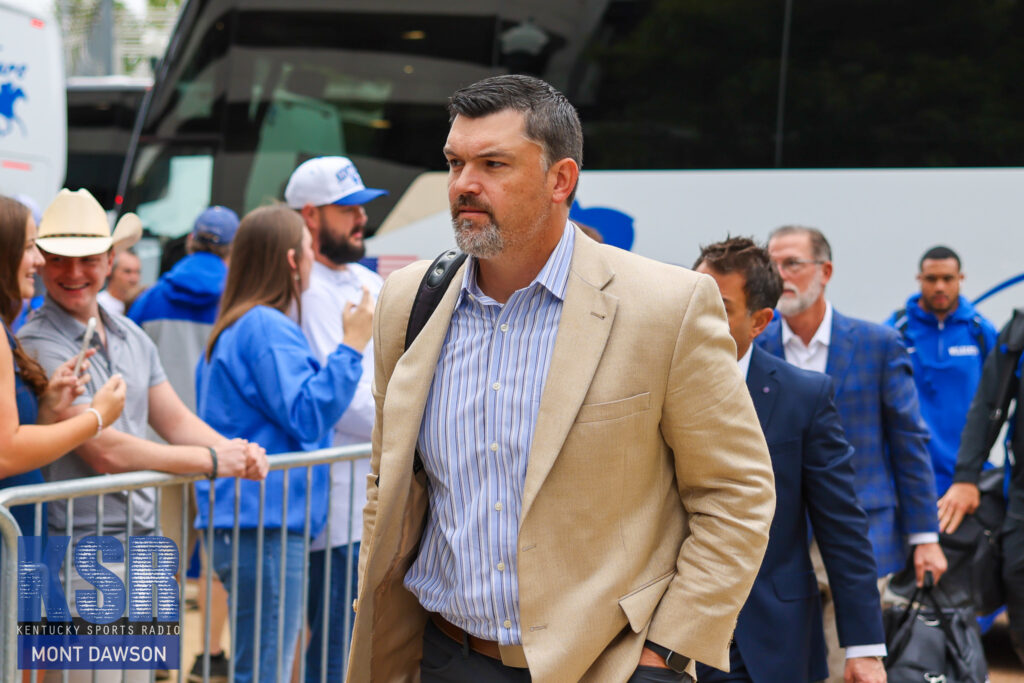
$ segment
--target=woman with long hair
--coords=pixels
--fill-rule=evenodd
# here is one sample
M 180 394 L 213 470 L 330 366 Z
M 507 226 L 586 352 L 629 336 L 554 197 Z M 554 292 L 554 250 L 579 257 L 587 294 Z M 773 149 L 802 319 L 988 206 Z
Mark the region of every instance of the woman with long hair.
M 7 344 L 0 344 L 0 488 L 43 482 L 39 468 L 50 463 L 94 436 L 105 426 L 114 422 L 123 409 L 126 388 L 120 375 L 115 375 L 95 395 L 89 409 L 72 418 L 58 422 L 57 418 L 83 391 L 88 375 L 76 376 L 73 369 L 75 357 L 60 366 L 49 381 L 41 365 L 26 353 L 9 328 L 21 310 L 23 300 L 34 295 L 34 274 L 44 260 L 35 245 L 37 228 L 28 208 L 12 198 L 0 196 L 0 313 L 7 338 Z M 24 534 L 34 534 L 34 518 L 32 506 L 16 506 L 11 509 Z
M 314 257 L 310 233 L 298 213 L 283 206 L 257 208 L 242 219 L 233 242 L 231 260 L 219 313 L 197 371 L 198 415 L 225 436 L 246 438 L 264 445 L 268 454 L 314 450 L 329 445 L 331 429 L 349 405 L 362 372 L 362 351 L 371 338 L 373 304 L 366 289 L 359 304 L 348 303 L 342 316 L 345 333 L 342 344 L 320 366 L 296 319 L 301 319 L 300 293 L 307 287 Z M 237 569 L 237 595 L 229 596 L 237 604 L 237 622 L 233 636 L 236 683 L 254 681 L 254 638 L 259 638 L 259 680 L 289 680 L 301 624 L 303 553 L 307 498 L 310 510 L 309 535 L 316 537 L 326 521 L 329 480 L 328 465 L 314 466 L 308 491 L 305 468 L 271 472 L 266 479 L 263 512 L 264 535 L 262 556 L 256 557 L 260 511 L 259 483 L 244 481 L 240 483 L 238 564 L 233 568 L 234 482 L 216 482 L 213 521 L 214 568 L 230 593 L 232 569 Z M 209 529 L 209 482 L 197 482 L 198 527 Z M 282 661 L 277 661 L 279 612 L 284 611 Z M 262 593 L 256 596 L 257 572 L 262 572 Z M 255 623 L 257 600 L 261 600 L 259 624 Z M 285 581 L 281 583 L 281 566 L 285 566 Z

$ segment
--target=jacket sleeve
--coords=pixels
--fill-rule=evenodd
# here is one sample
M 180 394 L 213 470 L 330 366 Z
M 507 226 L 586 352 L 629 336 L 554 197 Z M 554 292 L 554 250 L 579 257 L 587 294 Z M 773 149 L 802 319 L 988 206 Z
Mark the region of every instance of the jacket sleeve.
M 881 381 L 884 438 L 891 464 L 904 534 L 938 532 L 938 521 L 936 511 L 936 489 L 933 469 L 927 444 L 930 434 L 921 416 L 916 387 L 913 381 L 911 360 L 895 332 L 886 336 L 885 358 Z
M 262 327 L 265 348 L 261 353 L 245 356 L 248 372 L 259 398 L 265 415 L 293 438 L 303 443 L 315 444 L 325 437 L 351 401 L 362 373 L 362 354 L 342 344 L 328 356 L 322 368 L 317 364 L 300 329 L 273 330 L 267 325 Z M 249 348 L 255 348 L 260 340 L 253 339 Z
M 996 407 L 999 400 L 997 395 L 999 380 L 1009 359 L 1001 350 L 1009 334 L 1009 323 L 1000 332 L 993 351 L 989 353 L 983 365 L 982 376 L 968 412 L 964 428 L 962 432 L 953 479 L 954 483 L 968 483 L 977 484 L 980 473 L 988 457 L 992 444 L 988 437 L 989 416 Z M 1015 374 L 1011 379 L 1011 395 L 1016 395 L 1019 389 L 1019 379 Z
M 718 668 L 728 668 L 728 649 L 738 614 L 746 600 L 764 556 L 775 505 L 774 477 L 768 450 L 748 390 L 737 368 L 735 347 L 729 335 L 719 292 L 710 277 L 700 276 L 683 315 L 673 355 L 661 421 L 661 432 L 673 454 L 679 496 L 688 515 L 690 534 L 679 549 L 675 575 L 654 613 L 648 635 L 651 641 Z
M 868 518 L 858 502 L 854 484 L 855 477 L 852 462 L 854 449 L 846 440 L 832 396 L 832 383 L 826 380 L 821 382 L 810 427 L 803 437 L 803 491 L 810 519 L 833 591 L 840 644 L 844 647 L 884 643 L 885 639 L 877 583 L 876 563 L 868 534 Z

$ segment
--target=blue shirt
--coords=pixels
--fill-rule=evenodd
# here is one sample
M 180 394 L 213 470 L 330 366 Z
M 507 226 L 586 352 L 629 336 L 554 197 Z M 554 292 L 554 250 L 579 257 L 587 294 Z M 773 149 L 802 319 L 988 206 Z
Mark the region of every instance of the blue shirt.
M 203 355 L 196 370 L 199 417 L 227 438 L 243 437 L 264 447 L 269 454 L 314 450 L 328 445 L 332 427 L 350 403 L 362 371 L 362 354 L 343 344 L 328 356 L 323 367 L 317 362 L 299 326 L 280 311 L 257 305 L 221 333 L 209 362 Z M 289 470 L 287 529 L 302 533 L 305 518 L 306 468 Z M 310 534 L 316 536 L 324 526 L 327 511 L 328 465 L 312 467 Z M 277 470 L 267 475 L 264 511 L 265 528 L 282 528 L 284 471 Z M 226 478 L 216 480 L 214 528 L 232 528 L 234 516 L 234 479 Z M 259 523 L 259 482 L 241 480 L 240 528 L 255 528 Z M 209 481 L 196 481 L 198 515 L 196 528 L 208 527 Z
M 517 541 L 523 489 L 537 415 L 558 330 L 575 239 L 574 228 L 570 223 L 544 266 L 530 285 L 513 293 L 504 306 L 481 292 L 477 284 L 477 262 L 470 258 L 428 395 L 418 442 L 428 480 L 430 510 L 417 558 L 405 578 L 405 585 L 428 611 L 436 612 L 473 635 L 506 645 L 521 644 L 517 576 Z
M 935 474 L 937 496 L 941 497 L 952 483 L 961 436 L 969 407 L 977 388 L 986 354 L 996 346 L 996 331 L 990 322 L 978 314 L 968 300 L 961 296 L 956 310 L 940 322 L 936 316 L 919 306 L 919 292 L 907 300 L 904 316 L 891 315 L 886 324 L 900 330 L 913 364 L 913 378 L 918 391 L 922 416 L 932 433 L 928 446 Z

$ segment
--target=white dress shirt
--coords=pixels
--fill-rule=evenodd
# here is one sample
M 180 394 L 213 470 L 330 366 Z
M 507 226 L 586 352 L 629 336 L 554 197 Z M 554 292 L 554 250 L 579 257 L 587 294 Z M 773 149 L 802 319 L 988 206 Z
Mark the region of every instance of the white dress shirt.
M 361 287 L 366 286 L 375 302 L 384 281 L 373 271 L 354 263 L 336 271 L 317 261 L 313 263 L 309 288 L 302 295 L 302 328 L 318 361 L 322 364 L 341 342 L 344 334 L 341 314 L 346 303 L 358 304 L 362 295 Z M 366 503 L 366 478 L 370 471 L 369 458 L 355 461 L 354 469 L 351 462 L 335 462 L 331 467 L 330 543 L 332 548 L 348 543 L 350 520 L 353 542 L 360 541 L 362 528 L 361 513 Z M 335 426 L 333 445 L 341 446 L 370 442 L 376 407 L 371 392 L 374 371 L 373 344 L 368 344 L 363 351 L 363 373 L 351 403 Z M 322 550 L 325 546 L 325 532 L 313 540 L 312 550 Z M 354 514 L 351 521 L 349 517 L 350 504 Z

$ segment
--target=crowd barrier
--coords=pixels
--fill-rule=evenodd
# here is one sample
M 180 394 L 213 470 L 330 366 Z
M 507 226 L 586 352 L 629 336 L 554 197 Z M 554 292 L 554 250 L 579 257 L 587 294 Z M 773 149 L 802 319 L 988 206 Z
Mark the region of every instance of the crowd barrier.
M 148 471 L 141 471 L 0 489 L 0 533 L 2 537 L 2 580 L 0 584 L 0 680 L 12 682 L 22 680 L 17 670 L 18 586 L 17 555 L 19 534 L 42 535 L 42 504 L 53 501 L 67 500 L 67 528 L 59 532 L 67 536 L 81 535 L 82 529 L 72 527 L 74 501 L 85 497 L 98 497 L 96 527 L 91 533 L 102 536 L 104 527 L 103 494 L 149 488 L 155 488 L 157 535 L 164 535 L 160 519 L 161 493 L 170 487 L 181 486 L 182 509 L 187 511 L 187 502 L 193 494 L 192 482 L 203 479 L 203 475 L 172 475 Z M 354 520 L 361 520 L 362 510 L 351 510 L 355 485 L 366 485 L 355 480 L 355 463 L 370 456 L 370 444 L 349 446 L 269 456 L 270 470 L 306 469 L 306 490 L 310 488 L 313 466 L 346 461 L 352 469 L 348 537 L 352 535 Z M 351 608 L 332 614 L 329 605 L 332 552 L 325 552 L 323 611 L 331 619 L 342 619 L 346 659 L 353 614 Z M 237 582 L 239 518 L 239 483 L 236 479 L 233 537 L 232 580 L 227 587 L 231 596 L 238 596 Z M 186 638 L 185 576 L 188 559 L 184 551 L 179 556 L 179 623 L 182 641 Z M 9 510 L 12 505 L 35 504 L 35 529 L 22 531 Z M 208 610 L 203 624 L 204 680 L 209 677 L 210 614 Z M 303 628 L 299 643 L 307 641 L 306 611 L 308 586 L 308 561 L 303 567 L 302 590 Z M 259 672 L 259 628 L 255 630 L 254 680 L 274 680 L 285 683 L 280 669 L 272 679 Z M 65 597 L 70 598 L 72 550 L 70 544 L 62 569 Z M 260 514 L 256 547 L 263 548 L 263 507 L 265 484 L 260 484 Z M 212 567 L 212 534 L 202 534 L 205 567 Z M 304 556 L 309 557 L 310 500 L 306 499 Z M 279 615 L 277 631 L 277 662 L 282 662 L 283 632 L 283 615 Z M 187 680 L 190 664 L 182 647 L 178 669 L 181 681 Z M 321 680 L 326 681 L 327 633 L 326 628 L 321 646 Z M 236 634 L 237 600 L 231 599 L 229 614 L 230 634 Z M 183 513 L 179 538 L 187 538 L 194 521 Z M 305 657 L 296 657 L 295 664 L 300 681 L 305 681 Z M 346 580 L 344 605 L 352 605 L 351 583 Z M 132 535 L 132 498 L 128 497 L 128 536 Z M 257 597 L 261 592 L 262 570 L 257 569 Z M 208 596 L 212 581 L 211 572 L 204 572 Z M 211 486 L 209 518 L 213 518 L 214 494 Z M 286 475 L 283 504 L 287 508 L 288 484 Z M 351 575 L 353 558 L 350 551 L 346 575 Z M 230 663 L 229 680 L 233 680 L 234 664 Z M 285 568 L 282 559 L 281 578 L 283 584 Z M 66 683 L 69 672 L 63 671 L 62 680 Z M 330 537 L 330 516 L 325 534 Z M 148 673 L 151 682 L 156 677 L 153 671 Z M 260 607 L 257 601 L 257 624 Z M 35 683 L 35 671 L 30 678 Z

